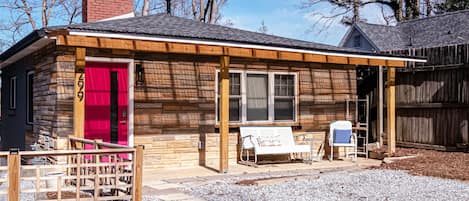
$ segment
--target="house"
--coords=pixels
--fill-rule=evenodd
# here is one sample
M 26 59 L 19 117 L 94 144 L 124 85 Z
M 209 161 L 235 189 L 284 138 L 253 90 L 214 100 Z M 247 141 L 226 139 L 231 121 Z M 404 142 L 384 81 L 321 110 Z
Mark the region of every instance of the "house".
M 407 68 L 398 69 L 396 82 L 397 126 L 397 143 L 403 146 L 420 147 L 444 150 L 465 147 L 469 142 L 469 116 L 468 112 L 469 102 L 468 96 L 469 92 L 468 84 L 469 62 L 469 10 L 465 10 L 399 23 L 394 26 L 375 25 L 361 22 L 353 25 L 342 40 L 341 46 L 374 52 L 426 57 L 429 62 L 423 63 L 408 62 Z M 362 91 L 356 92 L 363 95 L 367 93 L 377 98 L 377 71 L 365 71 L 371 74 L 366 76 L 359 87 Z M 375 129 L 380 126 L 374 121 Z
M 0 55 L 2 80 L 6 80 L 2 89 L 3 142 L 6 147 L 20 147 L 27 150 L 32 143 L 37 143 L 40 149 L 61 149 L 65 147 L 64 139 L 70 135 L 128 145 L 143 144 L 145 148 L 144 164 L 145 168 L 204 166 L 214 167 L 222 172 L 226 171 L 229 163 L 237 163 L 238 127 L 242 125 L 270 126 L 275 125 L 292 126 L 296 133 L 311 132 L 319 138 L 325 138 L 327 126 L 332 120 L 345 119 L 345 100 L 356 97 L 356 65 L 380 66 L 388 66 L 392 69 L 403 67 L 409 61 L 425 62 L 424 59 L 372 53 L 285 38 L 200 22 L 162 14 L 140 17 L 128 17 L 133 7 L 132 0 L 124 1 L 104 0 L 98 2 L 84 3 L 84 23 L 36 30 Z M 388 108 L 394 108 L 391 100 Z

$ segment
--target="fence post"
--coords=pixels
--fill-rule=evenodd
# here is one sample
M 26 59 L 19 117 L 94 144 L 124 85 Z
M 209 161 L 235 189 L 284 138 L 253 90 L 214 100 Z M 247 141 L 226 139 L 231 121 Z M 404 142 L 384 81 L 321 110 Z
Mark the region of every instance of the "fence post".
M 19 201 L 19 197 L 20 179 L 20 160 L 19 149 L 10 149 L 10 152 L 8 156 L 8 179 L 9 183 L 8 190 L 8 200 L 11 201 Z
M 141 201 L 142 199 L 142 187 L 143 167 L 143 154 L 144 146 L 142 145 L 138 145 L 136 148 L 136 155 L 134 160 L 135 166 L 135 186 L 133 187 L 135 190 L 135 196 L 134 200 L 137 201 Z

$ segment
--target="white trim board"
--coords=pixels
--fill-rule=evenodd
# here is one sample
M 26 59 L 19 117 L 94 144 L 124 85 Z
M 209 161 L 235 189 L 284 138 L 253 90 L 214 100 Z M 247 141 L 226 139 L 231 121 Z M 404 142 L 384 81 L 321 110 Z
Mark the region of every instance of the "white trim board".
M 378 56 L 368 55 L 364 55 L 349 53 L 338 53 L 322 51 L 305 50 L 299 49 L 289 48 L 275 47 L 260 45 L 241 44 L 237 43 L 221 42 L 217 42 L 198 40 L 179 39 L 167 38 L 155 37 L 137 36 L 126 34 L 105 33 L 85 32 L 74 31 L 70 31 L 69 34 L 72 35 L 84 36 L 103 37 L 126 39 L 146 40 L 151 41 L 169 42 L 184 43 L 194 44 L 213 45 L 217 45 L 231 47 L 249 48 L 271 50 L 292 52 L 316 54 L 332 56 L 340 56 L 357 58 L 378 59 L 390 60 L 401 61 L 426 62 L 426 59 L 418 59 L 399 57 Z
M 127 123 L 128 129 L 128 146 L 134 147 L 134 59 L 117 58 L 95 57 L 85 57 L 85 61 L 100 62 L 121 63 L 127 63 L 128 65 L 128 125 Z

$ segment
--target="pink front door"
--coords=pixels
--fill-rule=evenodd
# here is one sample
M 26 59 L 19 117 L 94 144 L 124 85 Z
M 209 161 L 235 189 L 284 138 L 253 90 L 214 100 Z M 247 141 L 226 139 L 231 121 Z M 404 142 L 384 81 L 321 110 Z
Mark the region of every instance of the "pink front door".
M 127 125 L 128 119 L 128 75 L 127 64 L 117 63 L 87 62 L 85 69 L 85 126 L 84 130 L 86 139 L 101 139 L 105 142 L 117 143 L 123 145 L 127 145 L 128 141 Z

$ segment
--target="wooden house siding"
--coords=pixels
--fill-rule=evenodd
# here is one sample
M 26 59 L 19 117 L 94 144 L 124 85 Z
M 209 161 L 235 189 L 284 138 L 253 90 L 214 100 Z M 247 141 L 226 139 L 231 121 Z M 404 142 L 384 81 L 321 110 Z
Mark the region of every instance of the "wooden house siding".
M 216 57 L 199 57 L 175 55 L 144 55 L 140 57 L 137 53 L 135 62 L 143 65 L 145 75 L 143 84 L 135 86 L 135 143 L 146 145 L 146 155 L 145 166 L 160 167 L 176 166 L 180 167 L 202 165 L 218 168 L 219 135 L 215 120 L 216 72 L 218 65 Z M 283 124 L 297 127 L 296 132 L 309 131 L 316 131 L 320 138 L 325 138 L 325 130 L 331 121 L 345 118 L 345 99 L 355 96 L 356 92 L 355 69 L 351 67 L 336 65 L 316 64 L 309 66 L 300 63 L 258 62 L 239 60 L 233 60 L 230 69 L 239 70 L 273 71 L 278 72 L 297 72 L 299 83 L 299 109 L 298 122 Z M 238 138 L 236 127 L 230 135 L 229 156 L 230 165 L 237 162 Z M 272 125 L 276 123 L 271 123 L 266 125 Z
M 216 92 L 216 72 L 219 65 L 218 56 L 194 56 L 178 54 L 164 54 L 122 51 L 114 51 L 110 49 L 96 49 L 88 48 L 85 56 L 134 59 L 135 64 L 141 64 L 144 70 L 144 83 L 135 82 L 134 95 L 134 144 L 145 144 L 145 157 L 144 164 L 146 168 L 177 167 L 184 167 L 202 165 L 217 168 L 219 161 L 219 130 L 215 120 L 216 106 L 215 102 Z M 297 121 L 289 123 L 267 123 L 261 125 L 284 125 L 293 126 L 295 133 L 310 132 L 317 138 L 325 140 L 326 132 L 329 123 L 334 120 L 345 119 L 345 100 L 356 95 L 356 79 L 355 66 L 343 65 L 263 60 L 248 60 L 233 58 L 229 69 L 277 72 L 296 72 L 298 81 Z M 73 134 L 73 111 L 75 68 L 75 48 L 51 45 L 45 54 L 35 58 L 38 62 L 34 66 L 35 71 L 34 106 L 34 131 L 35 141 L 41 145 L 41 149 L 59 149 L 68 146 L 63 139 Z M 236 164 L 238 157 L 239 143 L 237 125 L 232 125 L 230 130 L 229 145 L 229 164 Z

